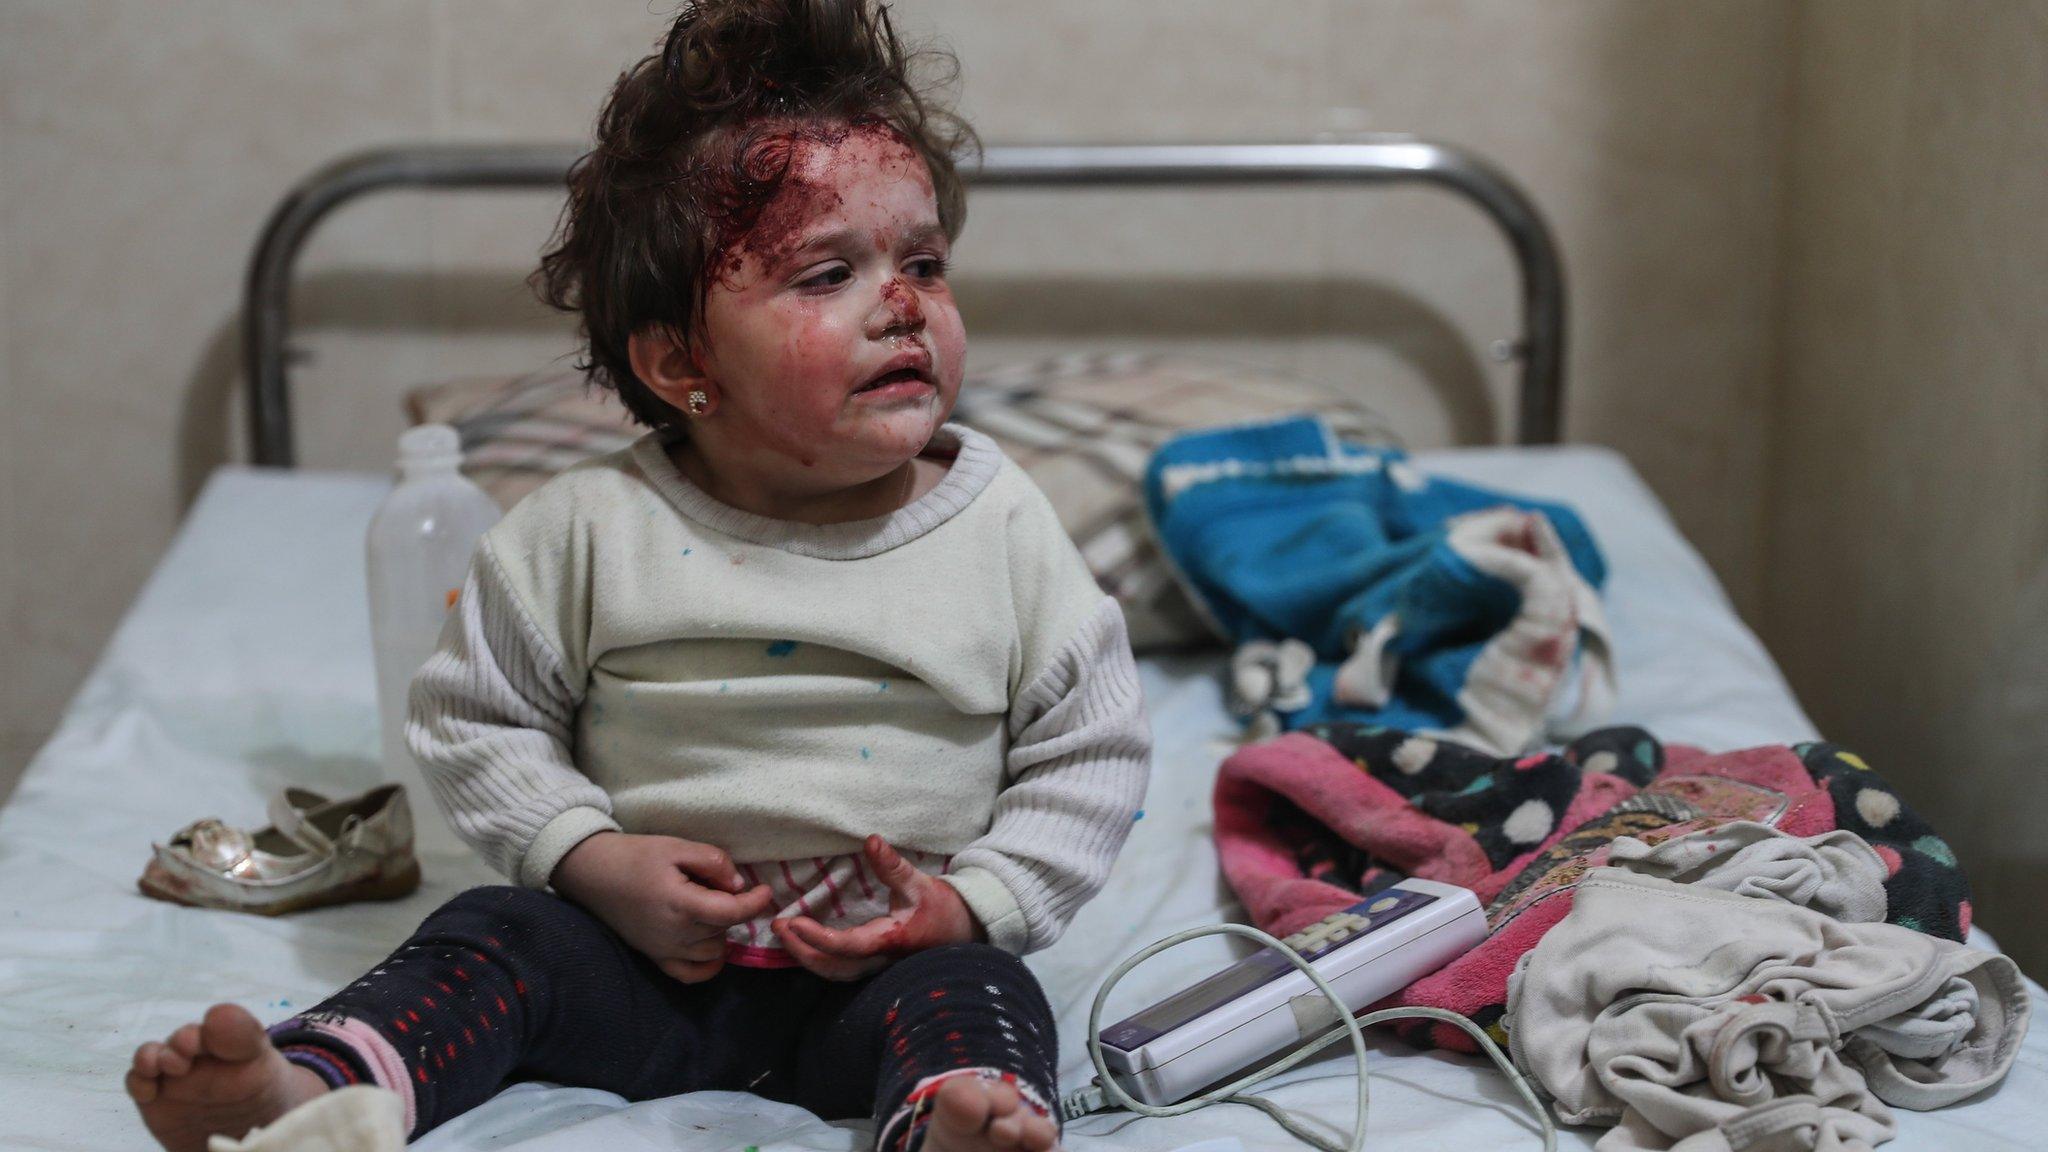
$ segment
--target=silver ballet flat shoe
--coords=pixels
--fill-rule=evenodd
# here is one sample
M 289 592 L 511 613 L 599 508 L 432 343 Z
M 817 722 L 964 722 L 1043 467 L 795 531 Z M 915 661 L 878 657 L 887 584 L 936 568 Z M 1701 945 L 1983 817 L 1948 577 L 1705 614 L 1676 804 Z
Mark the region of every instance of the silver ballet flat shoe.
M 287 788 L 269 803 L 270 825 L 250 833 L 212 818 L 199 820 L 176 832 L 168 844 L 153 845 L 154 855 L 137 883 L 143 895 L 183 905 L 274 915 L 351 901 L 396 899 L 412 893 L 420 883 L 409 804 L 402 784 L 385 784 L 351 799 L 333 800 L 305 789 Z

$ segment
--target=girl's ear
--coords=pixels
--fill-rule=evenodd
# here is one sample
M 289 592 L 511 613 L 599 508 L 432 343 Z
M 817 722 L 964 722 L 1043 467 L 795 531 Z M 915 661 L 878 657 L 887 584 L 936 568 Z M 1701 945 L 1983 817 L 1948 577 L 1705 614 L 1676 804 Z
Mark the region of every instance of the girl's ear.
M 636 332 L 629 337 L 629 358 L 637 379 L 667 404 L 693 418 L 707 417 L 717 406 L 720 391 L 703 371 L 696 355 L 680 332 L 671 327 L 656 325 Z

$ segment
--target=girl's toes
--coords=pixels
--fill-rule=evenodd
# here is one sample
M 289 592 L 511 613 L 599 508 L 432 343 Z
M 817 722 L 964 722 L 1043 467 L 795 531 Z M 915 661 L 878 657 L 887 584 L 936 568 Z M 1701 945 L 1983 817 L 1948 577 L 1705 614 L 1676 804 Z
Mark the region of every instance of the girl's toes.
M 984 1081 L 974 1077 L 960 1077 L 942 1085 L 935 1101 L 932 1125 L 927 1134 L 926 1147 L 951 1151 L 968 1149 L 1028 1152 L 1057 1152 L 1057 1127 L 1027 1107 L 1020 1092 L 1010 1083 Z
M 1057 1129 L 1050 1119 L 1033 1115 L 1027 1118 L 1024 1124 L 1019 1146 L 1027 1152 L 1053 1152 L 1057 1138 Z
M 250 1013 L 239 1005 L 223 1003 L 215 1005 L 206 1012 L 199 1034 L 204 1053 L 223 1060 L 240 1062 L 255 1059 L 269 1043 L 262 1024 Z
M 998 1149 L 1015 1149 L 1021 1147 L 1021 1119 L 1013 1114 L 1000 1117 L 991 1122 L 985 1133 L 987 1140 Z
M 957 1078 L 940 1086 L 934 1107 L 934 1120 L 957 1132 L 979 1132 L 987 1122 L 991 1112 L 991 1097 L 980 1086 L 965 1078 Z
M 1010 1084 L 998 1081 L 988 1085 L 986 1093 L 990 1100 L 991 1113 L 1002 1116 L 1014 1113 L 1020 1108 L 1022 1101 L 1020 1093 Z
M 1025 1111 L 1021 1106 L 1021 1097 L 1009 1084 L 997 1083 L 984 1087 L 990 1103 L 990 1111 L 993 1118 L 986 1130 L 986 1137 L 991 1144 L 1000 1149 L 1016 1148 L 1019 1143 Z
M 139 1104 L 145 1104 L 154 1100 L 159 1093 L 159 1082 L 156 1077 L 144 1075 L 138 1071 L 131 1069 L 126 1078 L 125 1087 L 131 1098 Z
M 167 1078 L 176 1078 L 186 1076 L 192 1069 L 192 1060 L 174 1047 L 167 1046 L 161 1050 L 159 1058 L 160 1075 Z
M 167 1048 L 188 1060 L 199 1055 L 201 1051 L 201 1027 L 196 1023 L 191 1023 L 178 1028 L 166 1041 Z
M 164 1051 L 164 1047 L 160 1042 L 150 1041 L 139 1046 L 135 1054 L 132 1066 L 132 1070 L 135 1074 L 153 1080 L 161 1075 L 160 1055 Z

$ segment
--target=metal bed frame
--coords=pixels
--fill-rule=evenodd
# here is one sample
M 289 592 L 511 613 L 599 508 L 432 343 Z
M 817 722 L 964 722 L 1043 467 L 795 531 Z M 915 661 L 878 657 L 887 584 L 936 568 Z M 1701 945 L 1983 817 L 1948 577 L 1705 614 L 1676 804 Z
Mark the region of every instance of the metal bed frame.
M 978 166 L 962 167 L 969 186 L 1004 188 L 1421 184 L 1446 190 L 1470 200 L 1497 224 L 1509 242 L 1520 271 L 1523 335 L 1493 345 L 1497 358 L 1521 361 L 1516 441 L 1524 445 L 1558 443 L 1561 426 L 1565 304 L 1562 268 L 1550 231 L 1531 201 L 1504 172 L 1479 156 L 1457 147 L 1404 135 L 1333 144 L 991 146 Z M 384 148 L 343 157 L 306 178 L 272 211 L 252 258 L 246 282 L 243 323 L 251 458 L 256 464 L 290 468 L 296 462 L 288 384 L 289 293 L 294 264 L 314 227 L 334 209 L 360 195 L 387 189 L 511 189 L 559 187 L 584 148 L 573 145 L 436 145 Z

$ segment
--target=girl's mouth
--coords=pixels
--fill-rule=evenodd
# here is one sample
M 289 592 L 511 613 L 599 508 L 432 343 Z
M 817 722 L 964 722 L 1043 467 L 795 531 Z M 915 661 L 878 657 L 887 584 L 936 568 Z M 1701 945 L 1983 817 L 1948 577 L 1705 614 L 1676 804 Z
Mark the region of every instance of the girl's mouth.
M 917 369 L 898 369 L 880 375 L 854 389 L 854 395 L 863 400 L 912 400 L 932 393 L 932 383 Z
M 900 358 L 897 367 L 883 372 L 854 391 L 854 396 L 878 400 L 918 398 L 936 389 L 928 368 L 928 361 L 912 360 L 906 364 Z
M 904 383 L 925 384 L 924 376 L 915 369 L 904 368 L 882 374 L 855 391 L 857 394 L 880 390 Z

